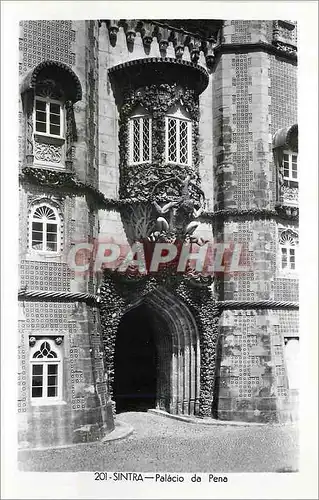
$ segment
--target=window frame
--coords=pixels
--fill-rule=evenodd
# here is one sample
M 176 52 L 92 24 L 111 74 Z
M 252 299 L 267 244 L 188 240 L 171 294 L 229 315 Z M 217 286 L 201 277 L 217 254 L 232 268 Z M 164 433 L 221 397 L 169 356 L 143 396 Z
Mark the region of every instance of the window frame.
M 282 167 L 284 184 L 288 185 L 290 187 L 298 187 L 299 183 L 298 170 L 298 155 L 297 153 L 292 151 L 284 150 L 283 153 Z M 296 170 L 297 176 L 293 178 L 293 167 L 292 169 L 293 164 L 296 164 Z M 287 160 L 285 160 L 285 156 L 288 156 L 288 168 L 284 166 L 286 162 L 287 164 Z M 293 157 L 296 157 L 296 162 L 292 161 Z M 288 170 L 288 176 L 286 175 L 285 174 L 285 170 Z
M 30 252 L 38 254 L 42 254 L 55 256 L 61 253 L 61 218 L 56 208 L 49 203 L 43 202 L 33 206 L 31 211 L 29 215 L 29 248 Z M 42 249 L 33 248 L 33 223 L 42 223 Z M 56 250 L 52 250 L 48 249 L 48 245 L 47 236 L 48 233 L 47 228 L 48 224 L 55 224 L 57 227 Z M 42 207 L 46 207 L 53 211 L 55 215 L 56 219 L 51 221 L 50 220 L 36 219 L 34 217 L 35 212 Z
M 131 165 L 146 164 L 152 162 L 152 118 L 149 114 L 137 113 L 130 116 L 129 121 L 129 164 Z M 148 120 L 149 126 L 149 158 L 145 160 L 143 158 L 143 132 L 144 120 Z M 134 162 L 134 121 L 138 119 L 139 125 L 139 160 Z
M 293 245 L 287 238 L 285 242 L 281 241 L 282 236 L 288 231 L 282 231 L 279 240 L 279 268 L 281 273 L 290 275 L 294 275 L 294 276 L 298 274 L 298 238 L 297 234 L 294 236 L 291 235 L 291 240 L 295 240 L 294 241 Z M 286 254 L 286 265 L 287 266 L 283 267 L 283 255 Z M 293 250 L 294 254 L 294 258 L 292 261 L 291 256 Z M 292 262 L 294 262 L 294 268 L 291 267 Z
M 192 128 L 193 124 L 191 119 L 186 116 L 179 109 L 175 112 L 172 112 L 165 115 L 165 162 L 168 164 L 173 164 L 183 166 L 192 166 Z M 169 120 L 176 120 L 176 155 L 177 161 L 173 161 L 169 159 Z M 180 163 L 180 130 L 181 122 L 185 122 L 187 125 L 187 163 Z
M 30 366 L 30 398 L 31 404 L 35 406 L 52 405 L 63 403 L 63 363 L 60 346 L 55 345 L 51 348 L 57 354 L 57 358 L 33 358 L 35 352 L 39 350 L 39 348 L 43 342 L 49 343 L 51 347 L 54 342 L 53 338 L 41 337 L 36 342 L 34 346 L 30 350 L 30 358 L 29 362 Z M 33 396 L 33 366 L 42 366 L 42 396 L 40 397 Z M 48 370 L 48 366 L 57 365 L 57 396 L 48 396 L 48 376 L 49 378 Z
M 33 117 L 34 121 L 33 125 L 34 129 L 34 134 L 39 136 L 52 138 L 57 139 L 65 139 L 65 112 L 64 105 L 61 101 L 47 97 L 38 96 L 36 95 L 34 99 L 34 112 Z M 60 135 L 50 133 L 50 104 L 54 104 L 59 105 L 60 109 L 60 124 L 59 122 L 60 130 Z M 45 111 L 46 117 L 46 132 L 38 131 L 36 129 L 37 120 L 36 119 L 36 111 L 37 113 L 36 105 L 37 101 L 44 102 L 46 103 L 46 107 Z

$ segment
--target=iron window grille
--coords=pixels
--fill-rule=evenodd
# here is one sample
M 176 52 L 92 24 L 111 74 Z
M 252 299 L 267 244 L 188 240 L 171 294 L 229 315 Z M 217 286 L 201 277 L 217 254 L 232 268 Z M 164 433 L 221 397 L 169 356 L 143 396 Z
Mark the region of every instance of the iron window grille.
M 188 166 L 191 165 L 191 151 L 192 129 L 192 121 L 184 117 L 184 113 L 179 109 L 175 112 L 166 116 L 166 162 L 176 164 Z

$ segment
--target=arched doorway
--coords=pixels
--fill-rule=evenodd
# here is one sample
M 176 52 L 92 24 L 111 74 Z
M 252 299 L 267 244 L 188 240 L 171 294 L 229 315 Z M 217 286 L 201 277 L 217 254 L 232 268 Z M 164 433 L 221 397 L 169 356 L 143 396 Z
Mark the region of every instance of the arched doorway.
M 117 413 L 124 411 L 144 411 L 150 408 L 158 408 L 174 414 L 197 414 L 199 409 L 200 375 L 200 349 L 198 332 L 196 323 L 189 309 L 181 299 L 164 289 L 159 288 L 136 302 L 122 317 L 119 326 L 115 345 L 114 364 L 113 399 L 116 404 Z
M 147 308 L 142 306 L 133 309 L 124 315 L 119 326 L 115 348 L 115 375 L 113 387 L 113 394 L 116 405 L 116 409 L 118 413 L 124 411 L 144 411 L 150 408 L 155 408 L 156 400 L 156 391 L 158 363 L 157 347 L 156 349 L 154 328 L 151 323 L 148 313 Z

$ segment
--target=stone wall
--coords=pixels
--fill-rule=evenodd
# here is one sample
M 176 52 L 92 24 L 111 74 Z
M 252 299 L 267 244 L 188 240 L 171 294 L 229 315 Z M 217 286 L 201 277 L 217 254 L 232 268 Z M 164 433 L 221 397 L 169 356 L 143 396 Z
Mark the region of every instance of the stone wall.
M 98 439 L 113 428 L 113 416 L 107 412 L 109 407 L 98 313 L 92 306 L 77 302 L 66 302 L 48 297 L 40 302 L 28 301 L 19 302 L 21 311 L 19 342 L 19 385 L 21 390 L 18 401 L 19 421 L 19 442 L 22 447 L 51 446 Z M 68 265 L 68 256 L 73 244 L 92 241 L 97 235 L 98 228 L 97 209 L 81 194 L 61 187 L 57 188 L 23 181 L 20 190 L 20 236 L 19 241 L 20 263 L 20 286 L 29 292 L 95 293 L 95 281 L 92 276 L 76 274 Z M 97 23 L 93 21 L 23 21 L 20 26 L 20 69 L 21 81 L 41 62 L 51 60 L 67 64 L 79 79 L 82 87 L 82 99 L 74 105 L 75 139 L 72 152 L 74 174 L 78 180 L 98 187 L 98 48 Z M 47 406 L 40 406 L 30 399 L 31 389 L 29 351 L 29 337 L 50 338 L 54 335 L 62 336 L 63 356 L 62 360 L 63 372 L 62 402 Z M 52 255 L 30 250 L 30 228 L 29 213 L 35 202 L 48 200 L 57 209 L 61 222 L 61 251 Z M 26 134 L 24 112 L 21 98 L 19 115 L 20 129 L 20 169 L 26 166 L 25 154 Z
M 274 210 L 277 204 L 276 193 L 277 174 L 273 159 L 272 140 L 274 133 L 282 127 L 296 124 L 296 62 L 256 49 L 250 53 L 248 44 L 273 42 L 276 22 L 268 21 L 224 21 L 221 37 L 222 45 L 242 44 L 239 50 L 223 50 L 216 62 L 213 81 L 214 173 L 215 210 L 247 211 L 247 215 L 229 217 L 225 220 L 216 221 L 213 227 L 214 238 L 226 244 L 239 243 L 243 245 L 245 271 L 225 275 L 215 280 L 215 289 L 219 300 L 243 301 L 249 303 L 261 301 L 285 301 L 298 302 L 298 284 L 296 275 L 283 273 L 280 268 L 279 228 L 298 227 L 296 222 L 275 218 L 252 216 L 254 210 Z M 219 350 L 220 368 L 217 379 L 218 395 L 217 413 L 219 418 L 231 420 L 270 421 L 296 419 L 295 404 L 295 394 L 289 392 L 283 351 L 285 338 L 296 335 L 298 328 L 298 316 L 295 310 L 264 310 L 250 309 L 246 310 L 224 311 L 220 320 L 220 339 Z M 286 41 L 287 33 L 281 30 L 281 39 Z M 296 43 L 289 37 L 290 43 Z
M 296 41 L 296 27 L 280 21 L 225 21 L 217 36 L 214 65 L 211 45 L 205 52 L 196 37 L 147 22 L 141 27 L 137 21 L 118 22 L 112 21 L 23 21 L 20 31 L 20 81 L 43 60 L 52 60 L 67 64 L 80 80 L 83 98 L 74 104 L 76 136 L 73 146 L 73 170 L 77 179 L 96 188 L 108 199 L 117 200 L 119 195 L 119 117 L 120 105 L 108 72 L 112 67 L 128 61 L 156 57 L 180 58 L 186 62 L 195 62 L 209 73 L 208 85 L 199 98 L 199 174 L 208 212 L 234 210 L 233 215 L 217 218 L 212 225 L 204 221 L 197 230 L 198 235 L 226 243 L 242 243 L 247 257 L 245 271 L 216 278 L 214 292 L 217 301 L 289 301 L 298 302 L 297 276 L 281 273 L 279 266 L 279 231 L 284 228 L 297 228 L 297 222 L 288 218 L 256 215 L 256 211 L 275 211 L 277 203 L 277 173 L 273 158 L 272 139 L 277 130 L 297 122 L 296 61 L 290 56 Z M 85 302 L 21 301 L 19 344 L 19 382 L 20 444 L 27 447 L 70 443 L 88 439 L 94 440 L 113 427 L 102 349 L 99 316 L 94 307 Z M 298 337 L 298 318 L 295 310 L 256 307 L 239 310 L 223 310 L 220 317 L 219 368 L 213 405 L 219 418 L 261 421 L 288 420 L 295 417 L 294 396 L 289 390 L 284 355 L 284 339 Z M 75 191 L 23 182 L 20 191 L 20 285 L 28 291 L 96 294 L 98 282 L 95 277 L 78 275 L 68 268 L 68 252 L 74 243 L 89 242 L 98 237 L 101 243 L 112 240 L 126 244 L 127 238 L 118 206 L 108 210 L 97 207 L 96 200 Z M 44 407 L 32 406 L 29 393 L 29 337 L 57 335 L 63 336 L 64 404 Z M 48 198 L 61 215 L 61 252 L 54 257 L 29 251 L 29 213 L 33 203 Z M 20 169 L 26 166 L 26 121 L 20 99 L 19 120 Z M 290 52 L 275 53 L 280 44 L 286 44 Z
M 220 321 L 220 350 L 221 362 L 218 380 L 219 394 L 217 412 L 219 418 L 229 420 L 236 420 L 270 422 L 287 421 L 296 418 L 295 395 L 293 391 L 289 391 L 284 352 L 284 339 L 286 338 L 298 336 L 298 315 L 297 311 L 255 310 L 245 311 L 225 311 L 222 315 Z
M 18 383 L 19 389 L 18 410 L 19 414 L 19 443 L 21 447 L 36 447 L 68 444 L 100 439 L 109 430 L 112 419 L 107 411 L 107 382 L 103 359 L 103 345 L 99 329 L 97 311 L 80 303 L 66 303 L 20 302 L 19 313 L 19 379 Z M 29 340 L 33 338 L 53 339 L 60 336 L 63 340 L 61 346 L 62 353 L 61 368 L 63 373 L 62 402 L 48 405 L 38 405 L 36 401 L 30 402 L 31 386 L 29 363 Z

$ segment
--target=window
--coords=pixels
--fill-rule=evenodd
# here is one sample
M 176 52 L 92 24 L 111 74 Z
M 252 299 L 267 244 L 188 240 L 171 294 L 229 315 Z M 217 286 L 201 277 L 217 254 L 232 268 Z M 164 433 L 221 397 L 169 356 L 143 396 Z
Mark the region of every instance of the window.
M 166 117 L 166 161 L 169 163 L 174 163 L 182 165 L 191 165 L 191 138 L 192 132 L 191 127 L 192 125 L 190 120 L 186 118 L 183 112 L 179 109 L 172 114 Z
M 297 253 L 298 239 L 298 235 L 292 231 L 288 230 L 289 231 L 283 231 L 280 237 L 280 248 L 281 268 L 282 270 L 291 271 L 296 271 L 297 267 Z
M 60 237 L 60 221 L 55 209 L 45 204 L 41 204 L 32 210 L 30 229 L 31 232 L 30 237 L 31 249 L 34 250 L 48 252 L 58 252 L 60 249 L 59 241 Z
M 64 134 L 63 117 L 63 108 L 60 102 L 52 99 L 41 97 L 36 97 L 35 102 L 35 133 L 53 136 L 62 138 Z
M 41 402 L 54 402 L 62 400 L 62 370 L 61 357 L 59 353 L 59 348 L 53 350 L 53 340 L 42 338 L 36 342 L 31 352 L 31 400 Z
M 151 161 L 151 118 L 147 116 L 143 115 L 136 115 L 130 119 L 130 163 L 135 164 L 147 162 Z
M 290 187 L 297 187 L 298 185 L 297 159 L 297 154 L 293 154 L 288 152 L 284 152 L 283 157 L 283 171 L 284 183 Z

